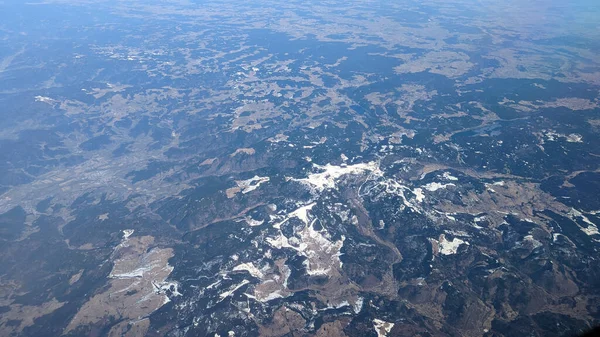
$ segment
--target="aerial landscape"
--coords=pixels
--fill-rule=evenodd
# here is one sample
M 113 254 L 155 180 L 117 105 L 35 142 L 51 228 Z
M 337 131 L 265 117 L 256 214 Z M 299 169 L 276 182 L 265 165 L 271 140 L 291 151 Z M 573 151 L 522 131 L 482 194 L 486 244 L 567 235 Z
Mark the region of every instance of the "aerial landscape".
M 355 0 L 345 1 L 135 0 L 0 0 L 0 336 L 174 336 L 376 336 L 577 336 L 600 325 L 600 6 L 596 1 Z

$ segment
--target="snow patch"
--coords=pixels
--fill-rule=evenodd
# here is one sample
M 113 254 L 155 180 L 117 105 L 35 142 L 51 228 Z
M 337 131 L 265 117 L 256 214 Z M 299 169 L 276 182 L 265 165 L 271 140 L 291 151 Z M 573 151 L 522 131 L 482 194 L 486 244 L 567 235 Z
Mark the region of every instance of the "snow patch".
M 353 307 L 353 310 L 355 314 L 357 314 L 361 312 L 363 306 L 364 300 L 362 297 L 359 297 L 355 303 Z
M 453 181 L 457 181 L 458 179 L 458 178 L 451 175 L 450 172 L 444 172 L 443 174 L 443 178 L 447 180 Z
M 485 215 L 481 215 L 483 216 L 478 216 L 474 217 L 473 221 L 476 222 L 481 222 L 487 219 Z
M 577 134 L 570 134 L 566 136 L 567 143 L 568 142 L 581 143 L 583 142 L 582 137 L 581 135 Z
M 264 276 L 263 272 L 257 268 L 256 268 L 252 262 L 248 262 L 250 263 L 245 263 L 238 265 L 233 268 L 233 271 L 248 271 L 250 275 L 256 278 L 262 279 Z
M 182 295 L 178 290 L 179 284 L 176 282 L 159 282 L 161 283 L 153 284 L 155 288 L 156 292 L 160 293 L 165 294 L 169 291 L 171 292 L 171 296 L 175 297 L 182 296 Z M 165 296 L 165 304 L 171 301 L 168 296 Z
M 415 196 L 415 200 L 419 203 L 423 202 L 425 198 L 425 194 L 423 193 L 423 189 L 425 189 L 428 191 L 432 192 L 445 188 L 449 186 L 456 186 L 453 183 L 443 184 L 435 182 L 424 185 L 422 188 L 416 188 L 412 190 L 412 192 Z
M 134 230 L 132 229 L 126 229 L 122 231 L 123 233 L 123 240 L 127 240 L 134 232 Z
M 559 236 L 562 236 L 568 239 L 569 239 L 568 237 L 561 233 L 553 233 L 552 236 L 553 238 L 553 242 L 556 242 L 558 240 Z
M 303 206 L 288 214 L 288 216 L 283 220 L 273 225 L 274 228 L 279 229 L 280 229 L 282 224 L 286 223 L 289 219 L 294 218 L 294 217 L 299 219 L 305 223 L 306 224 L 310 223 L 309 222 L 308 215 L 308 211 L 312 209 L 315 205 L 317 203 L 311 203 L 311 204 Z
M 258 221 L 260 220 L 256 220 L 249 216 L 248 216 L 244 219 L 249 226 L 253 227 L 262 225 L 264 222 L 264 220 Z
M 433 182 L 422 186 L 427 190 L 432 192 L 440 189 L 444 189 L 448 187 L 449 186 L 455 186 L 455 184 L 451 183 L 446 184 L 442 184 L 437 182 Z
M 439 252 L 444 255 L 451 255 L 456 254 L 460 245 L 463 244 L 469 245 L 469 243 L 460 239 L 456 238 L 450 241 L 446 239 L 444 234 L 441 234 L 439 240 L 438 246 L 439 248 Z
M 415 200 L 420 203 L 421 202 L 424 200 L 425 196 L 423 192 L 422 188 L 416 188 L 412 191 L 415 196 Z
M 340 270 L 342 267 L 342 263 L 339 257 L 341 249 L 345 240 L 343 235 L 340 240 L 333 242 L 328 240 L 319 232 L 314 230 L 313 226 L 308 226 L 301 233 L 302 242 L 300 246 L 302 255 L 306 256 L 308 258 L 302 263 L 306 268 L 307 274 L 312 275 L 327 275 L 331 270 L 332 266 L 337 266 Z
M 35 96 L 35 101 L 37 102 L 41 102 L 50 104 L 55 102 L 57 101 L 49 97 L 43 96 Z
M 231 289 L 219 295 L 220 299 L 219 302 L 223 301 L 226 298 L 230 296 L 236 291 L 245 285 L 251 282 L 248 282 L 250 281 L 244 279 L 241 283 L 235 286 Z
M 303 263 L 309 275 L 326 275 L 332 270 L 332 266 L 336 266 L 341 269 L 342 265 L 340 258 L 341 252 L 345 239 L 342 235 L 340 240 L 335 241 L 331 241 L 327 238 L 328 234 L 326 230 L 322 229 L 318 231 L 314 229 L 314 224 L 318 219 L 314 219 L 310 222 L 311 218 L 308 212 L 314 205 L 314 203 L 302 207 L 292 212 L 281 222 L 273 226 L 279 230 L 278 236 L 266 238 L 267 243 L 272 247 L 277 249 L 288 248 L 295 250 L 299 254 L 307 258 Z M 284 235 L 279 227 L 293 216 L 305 222 L 305 227 L 300 231 L 296 232 L 293 236 L 289 238 Z
M 253 176 L 255 177 L 245 180 L 236 181 L 237 186 L 240 188 L 242 193 L 245 194 L 255 190 L 263 183 L 267 182 L 271 179 L 269 177 L 265 177 Z
M 587 227 L 579 226 L 581 225 L 577 224 L 581 230 L 585 233 L 590 236 L 592 235 L 596 235 L 600 234 L 600 231 L 599 231 L 597 226 L 591 221 L 585 215 L 579 211 L 573 208 L 572 208 L 569 214 L 569 215 L 573 221 L 577 220 L 574 218 L 579 218 L 588 225 Z
M 353 174 L 355 175 L 378 170 L 377 163 L 373 162 L 363 163 L 348 165 L 337 166 L 329 164 L 323 166 L 315 164 L 313 165 L 322 172 L 309 174 L 307 178 L 299 179 L 291 179 L 293 180 L 309 186 L 313 188 L 318 192 L 321 192 L 327 189 L 332 189 L 336 187 L 336 181 L 344 175 Z
M 284 298 L 284 296 L 280 293 L 282 292 L 278 290 L 276 291 L 271 293 L 265 297 L 261 298 L 260 301 L 263 302 L 268 302 L 272 300 L 280 298 Z
M 552 131 L 547 131 L 543 134 L 545 139 L 542 140 L 542 144 L 546 141 L 556 141 L 560 139 L 563 139 L 571 143 L 582 143 L 583 141 L 583 137 L 579 134 L 573 133 L 566 135 L 568 134 L 563 134 Z
M 388 322 L 378 319 L 374 319 L 373 322 L 374 327 L 378 336 L 379 337 L 386 337 L 389 332 L 391 331 L 394 326 L 394 323 Z
M 455 214 L 453 213 L 445 213 L 446 218 L 447 218 L 452 221 L 456 221 L 456 218 L 450 214 Z
M 302 221 L 307 225 L 309 221 L 308 216 L 308 211 L 312 209 L 315 205 L 315 203 L 314 203 L 301 207 L 289 214 L 290 217 L 296 217 Z
M 359 189 L 359 196 L 363 197 L 368 195 L 375 200 L 391 195 L 395 195 L 401 198 L 403 202 L 398 211 L 403 211 L 407 207 L 415 212 L 419 213 L 423 212 L 417 204 L 413 204 L 412 199 L 418 202 L 423 201 L 425 196 L 422 189 L 416 188 L 412 190 L 408 187 L 400 183 L 394 179 L 386 178 L 383 177 L 383 172 L 378 168 L 374 170 L 369 178 Z M 405 191 L 409 191 L 416 196 L 410 200 L 405 195 Z M 372 179 L 373 176 L 377 179 Z
M 281 232 L 277 237 L 273 238 L 267 238 L 266 240 L 268 244 L 277 249 L 288 248 L 296 249 L 296 248 L 290 245 L 287 237 L 285 237 Z
M 542 243 L 534 238 L 532 235 L 528 235 L 524 237 L 524 241 L 528 241 L 529 242 L 533 245 L 533 249 L 537 248 L 543 245 L 542 244 Z

